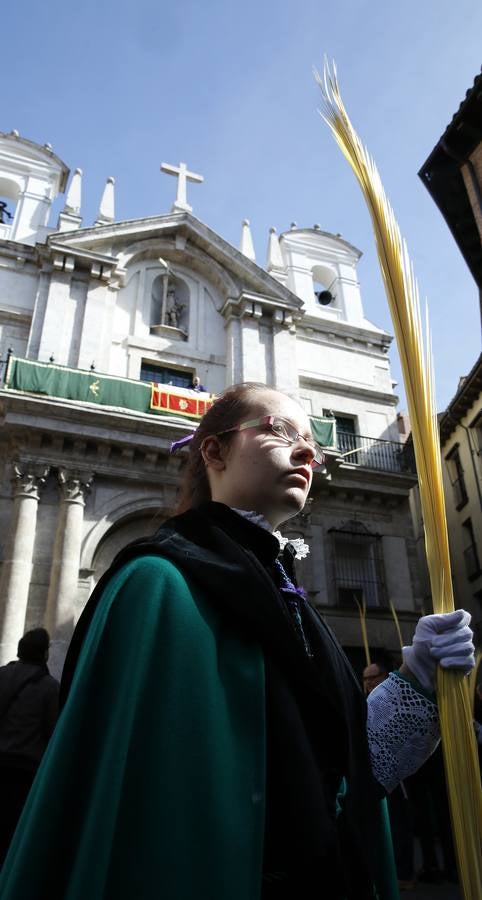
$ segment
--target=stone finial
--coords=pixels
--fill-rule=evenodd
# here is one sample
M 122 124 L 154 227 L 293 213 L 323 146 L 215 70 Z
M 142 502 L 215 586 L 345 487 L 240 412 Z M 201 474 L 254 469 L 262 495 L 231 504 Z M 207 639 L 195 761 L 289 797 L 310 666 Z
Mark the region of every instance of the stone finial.
M 240 250 L 245 256 L 253 261 L 256 259 L 253 241 L 250 229 L 250 223 L 248 219 L 244 219 L 242 223 L 242 229 L 240 245 Z
M 80 228 L 82 223 L 82 219 L 80 215 L 81 199 L 81 190 L 82 170 L 77 168 L 72 177 L 67 194 L 65 204 L 63 209 L 59 215 L 57 226 L 58 230 L 62 232 L 76 230 Z
M 81 192 L 82 170 L 78 168 L 74 171 L 68 191 L 64 207 L 64 212 L 77 216 L 80 214 L 81 202 Z
M 275 227 L 270 228 L 268 247 L 267 260 L 267 271 L 269 272 L 274 269 L 279 271 L 285 268 L 281 252 L 278 235 Z
M 98 225 L 108 224 L 114 221 L 115 216 L 114 209 L 114 189 L 115 179 L 112 177 L 108 177 L 106 182 L 101 200 L 97 217 L 95 224 Z

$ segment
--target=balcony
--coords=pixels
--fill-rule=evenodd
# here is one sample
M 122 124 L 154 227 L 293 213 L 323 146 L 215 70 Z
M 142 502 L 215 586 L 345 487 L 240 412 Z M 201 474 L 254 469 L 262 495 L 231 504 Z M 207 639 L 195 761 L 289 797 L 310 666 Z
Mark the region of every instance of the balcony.
M 0 240 L 10 240 L 11 233 L 12 229 L 12 226 L 8 224 L 2 223 L 0 221 Z
M 415 461 L 412 447 L 402 443 L 339 431 L 337 431 L 336 441 L 338 451 L 344 462 L 352 465 L 390 473 L 407 474 L 416 474 Z
M 48 363 L 14 357 L 9 353 L 7 371 L 4 377 L 4 390 L 68 400 L 140 413 L 176 417 L 189 420 L 199 420 L 215 399 L 212 394 L 164 384 L 129 379 L 98 372 L 93 369 L 88 371 L 55 364 L 53 360 Z

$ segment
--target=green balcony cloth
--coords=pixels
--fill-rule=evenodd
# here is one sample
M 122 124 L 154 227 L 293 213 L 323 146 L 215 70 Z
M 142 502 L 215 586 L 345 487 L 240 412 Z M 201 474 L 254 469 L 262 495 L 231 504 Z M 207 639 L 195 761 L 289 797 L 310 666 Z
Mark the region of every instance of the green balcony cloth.
M 136 410 L 142 412 L 148 412 L 150 407 L 151 385 L 146 383 L 114 378 L 96 373 L 73 369 L 52 364 L 43 364 L 14 358 L 10 367 L 7 388 L 62 398 Z
M 336 421 L 334 418 L 316 417 L 310 417 L 311 429 L 315 440 L 323 447 L 329 448 L 331 447 L 336 448 Z

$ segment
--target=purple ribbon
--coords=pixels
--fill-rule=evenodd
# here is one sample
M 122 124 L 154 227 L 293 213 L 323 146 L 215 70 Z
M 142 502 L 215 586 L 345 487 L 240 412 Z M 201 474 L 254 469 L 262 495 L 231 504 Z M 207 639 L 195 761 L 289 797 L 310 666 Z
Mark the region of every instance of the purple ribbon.
M 192 433 L 177 441 L 172 442 L 170 446 L 170 454 L 174 453 L 179 449 L 190 442 L 193 437 L 195 432 Z

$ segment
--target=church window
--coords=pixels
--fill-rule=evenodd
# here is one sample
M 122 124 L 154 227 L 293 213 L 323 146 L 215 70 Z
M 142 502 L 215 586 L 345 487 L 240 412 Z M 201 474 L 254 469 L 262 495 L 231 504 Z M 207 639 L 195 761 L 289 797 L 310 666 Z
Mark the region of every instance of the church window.
M 185 369 L 176 369 L 158 365 L 145 360 L 143 360 L 141 365 L 140 380 L 147 382 L 152 382 L 184 388 L 189 388 L 193 377 L 193 372 Z
M 365 602 L 368 607 L 377 607 L 386 604 L 386 595 L 383 564 L 383 557 L 381 535 L 371 534 L 362 523 L 352 520 L 343 525 L 340 529 L 330 529 L 332 548 L 336 603 L 341 606 L 356 608 L 356 604 Z

